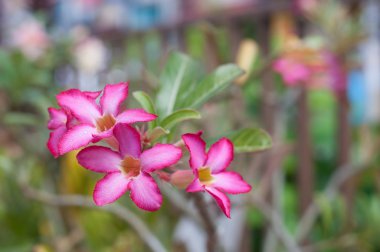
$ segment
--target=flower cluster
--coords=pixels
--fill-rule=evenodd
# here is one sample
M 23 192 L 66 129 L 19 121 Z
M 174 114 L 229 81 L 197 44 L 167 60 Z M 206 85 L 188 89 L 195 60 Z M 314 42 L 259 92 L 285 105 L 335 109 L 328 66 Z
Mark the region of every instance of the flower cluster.
M 154 120 L 158 117 L 141 109 L 121 110 L 121 105 L 128 96 L 128 83 L 108 84 L 103 90 L 98 92 L 85 92 L 75 89 L 64 91 L 57 95 L 58 108 L 49 108 L 50 119 L 47 126 L 51 131 L 47 146 L 55 158 L 73 150 L 81 149 L 77 156 L 78 162 L 86 169 L 106 175 L 96 183 L 93 195 L 94 202 L 100 206 L 114 202 L 129 190 L 132 201 L 140 208 L 149 211 L 154 211 L 160 208 L 162 201 L 162 196 L 154 178 L 155 173 L 161 177 L 160 170 L 174 166 L 182 158 L 182 149 L 174 145 L 158 143 L 152 146 L 145 139 L 145 132 L 141 132 L 131 125 L 138 122 L 148 122 Z M 183 141 L 190 153 L 189 163 L 192 170 L 191 178 L 192 182 L 187 185 L 186 192 L 195 192 L 204 191 L 209 193 L 215 200 L 226 216 L 230 218 L 230 202 L 225 193 L 235 194 L 248 192 L 252 189 L 237 172 L 225 171 L 233 159 L 233 145 L 230 140 L 223 138 L 213 144 L 207 153 L 205 143 L 201 137 L 201 133 L 194 134 L 188 133 L 182 136 Z M 102 140 L 110 147 L 89 144 L 98 142 Z

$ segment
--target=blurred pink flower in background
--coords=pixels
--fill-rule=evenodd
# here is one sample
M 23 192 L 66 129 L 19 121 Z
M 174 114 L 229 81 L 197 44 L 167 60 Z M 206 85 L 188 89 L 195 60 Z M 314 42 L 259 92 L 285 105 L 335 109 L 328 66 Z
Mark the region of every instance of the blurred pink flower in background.
M 290 86 L 294 86 L 301 83 L 307 81 L 310 77 L 312 73 L 311 69 L 308 66 L 293 59 L 289 58 L 282 57 L 274 62 L 273 67 L 275 71 L 281 74 L 284 80 L 285 84 L 289 85 Z
M 325 60 L 327 68 L 327 73 L 330 86 L 331 89 L 336 93 L 342 93 L 346 92 L 347 86 L 347 75 L 344 63 L 345 62 L 341 59 L 340 59 L 338 55 L 330 51 L 327 51 L 323 53 Z
M 293 0 L 293 5 L 295 6 L 296 10 L 305 12 L 309 12 L 315 9 L 317 5 L 317 0 Z
M 13 47 L 17 48 L 27 57 L 32 60 L 36 60 L 37 59 L 44 54 L 46 50 L 51 46 L 51 42 L 46 31 L 42 25 L 36 21 L 30 22 L 25 22 L 18 26 L 12 33 L 11 44 L 12 42 Z

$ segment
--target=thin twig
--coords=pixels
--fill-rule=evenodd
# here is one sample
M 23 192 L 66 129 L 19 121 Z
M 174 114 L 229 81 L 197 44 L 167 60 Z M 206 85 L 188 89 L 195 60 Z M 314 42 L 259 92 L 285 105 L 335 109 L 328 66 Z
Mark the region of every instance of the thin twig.
M 341 167 L 339 167 L 331 178 L 325 189 L 323 193 L 328 200 L 332 200 L 335 197 L 343 183 L 348 179 L 362 171 L 368 168 L 369 166 L 368 164 L 356 165 L 348 164 Z M 302 218 L 296 230 L 296 240 L 299 242 L 305 239 L 311 230 L 320 212 L 320 208 L 315 199 L 305 213 Z
M 312 252 L 323 251 L 333 249 L 341 250 L 346 249 L 348 249 L 356 244 L 361 240 L 359 239 L 357 234 L 353 233 L 347 233 L 337 238 L 335 237 L 332 239 L 321 241 L 317 243 L 305 246 L 302 248 L 304 252 Z M 363 249 L 365 248 L 360 248 Z
M 210 252 L 215 252 L 218 247 L 218 239 L 215 224 L 212 220 L 212 218 L 202 197 L 203 196 L 198 193 L 194 193 L 193 196 L 194 200 L 204 224 L 205 230 L 208 236 L 207 243 L 207 251 Z
M 96 206 L 90 197 L 83 196 L 79 195 L 56 195 L 36 190 L 27 186 L 23 186 L 24 193 L 27 197 L 50 205 L 59 206 L 76 206 L 80 207 L 93 208 L 102 211 L 108 212 L 113 214 L 117 216 L 127 222 L 135 230 L 142 240 L 152 251 L 157 252 L 165 252 L 167 251 L 163 245 L 158 239 L 150 230 L 140 218 L 128 209 L 116 203 L 102 207 L 102 208 Z
M 282 243 L 286 249 L 290 252 L 300 252 L 302 251 L 295 240 L 286 228 L 284 223 L 277 211 L 276 211 L 267 203 L 260 197 L 259 198 L 256 194 L 252 194 L 251 201 L 255 206 L 261 212 L 271 225 L 272 228 L 277 237 Z

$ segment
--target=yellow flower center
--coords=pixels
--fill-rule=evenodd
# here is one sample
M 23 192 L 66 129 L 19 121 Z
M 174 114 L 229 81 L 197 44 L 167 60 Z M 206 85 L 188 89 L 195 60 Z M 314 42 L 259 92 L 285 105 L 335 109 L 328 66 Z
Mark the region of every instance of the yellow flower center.
M 101 132 L 105 131 L 111 128 L 115 125 L 116 121 L 114 117 L 111 115 L 109 114 L 107 114 L 97 120 L 96 123 L 97 130 Z
M 200 167 L 198 170 L 198 176 L 201 183 L 207 185 L 213 182 L 213 176 L 211 174 L 211 169 L 208 167 Z
M 139 159 L 136 159 L 130 156 L 127 156 L 121 163 L 121 172 L 128 177 L 135 177 L 139 175 L 140 173 L 141 168 L 140 161 Z

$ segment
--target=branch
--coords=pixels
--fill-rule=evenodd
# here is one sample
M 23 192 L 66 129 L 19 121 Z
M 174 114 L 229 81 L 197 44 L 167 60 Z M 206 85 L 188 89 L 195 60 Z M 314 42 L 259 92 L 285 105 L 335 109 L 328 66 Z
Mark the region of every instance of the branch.
M 74 206 L 91 208 L 111 213 L 117 216 L 125 221 L 135 230 L 142 240 L 152 251 L 157 252 L 165 252 L 167 251 L 162 244 L 158 239 L 150 230 L 142 220 L 130 210 L 116 203 L 102 207 L 97 207 L 93 202 L 91 198 L 89 197 L 78 195 L 56 195 L 36 190 L 25 185 L 22 187 L 24 191 L 25 196 L 32 199 L 51 205 L 58 206 L 67 206 L 65 207 Z
M 355 175 L 369 167 L 367 163 L 365 163 L 360 165 L 356 165 L 348 164 L 338 168 L 334 174 L 331 178 L 325 189 L 323 193 L 328 200 L 332 200 L 336 195 L 338 193 L 339 189 L 344 182 Z M 305 213 L 302 218 L 296 230 L 296 239 L 298 242 L 304 240 L 305 238 L 311 230 L 320 212 L 320 208 L 315 199 Z
M 278 213 L 268 204 L 262 199 L 254 194 L 251 198 L 252 203 L 256 206 L 255 207 L 259 209 L 260 211 L 271 225 L 273 230 L 273 231 L 284 246 L 289 252 L 300 252 L 302 251 L 292 236 L 288 231 L 285 226 L 282 219 Z
M 212 219 L 212 218 L 202 197 L 203 195 L 198 194 L 200 193 L 194 193 L 193 196 L 195 204 L 197 207 L 202 218 L 204 224 L 205 230 L 208 236 L 207 243 L 207 251 L 210 252 L 215 252 L 218 247 L 218 239 L 215 224 Z

